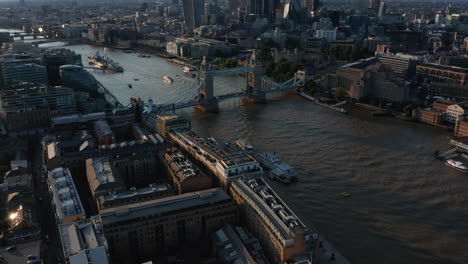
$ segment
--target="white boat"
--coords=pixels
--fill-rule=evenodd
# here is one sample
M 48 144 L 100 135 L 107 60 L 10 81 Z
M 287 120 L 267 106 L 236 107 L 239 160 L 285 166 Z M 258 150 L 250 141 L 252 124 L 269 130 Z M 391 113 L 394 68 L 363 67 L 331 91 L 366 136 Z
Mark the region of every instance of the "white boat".
M 165 83 L 173 83 L 173 79 L 172 78 L 168 76 L 164 76 L 163 79 Z
M 451 159 L 448 159 L 445 164 L 448 166 L 453 168 L 464 172 L 468 172 L 468 166 L 467 166 L 463 163 L 462 162 Z
M 253 150 L 253 146 L 247 142 L 247 141 L 243 139 L 240 139 L 236 141 L 236 144 L 242 149 L 249 153 L 251 153 Z
M 255 158 L 264 166 L 272 170 L 269 175 L 270 178 L 278 180 L 285 183 L 289 183 L 297 181 L 297 173 L 293 167 L 288 164 L 283 162 L 274 154 L 270 152 L 264 152 L 255 154 Z

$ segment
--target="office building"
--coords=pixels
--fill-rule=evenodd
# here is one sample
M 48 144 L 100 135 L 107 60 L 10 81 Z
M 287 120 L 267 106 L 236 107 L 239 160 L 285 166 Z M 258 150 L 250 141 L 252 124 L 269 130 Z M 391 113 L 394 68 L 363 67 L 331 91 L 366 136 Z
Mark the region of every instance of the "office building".
M 108 264 L 109 262 L 107 242 L 102 231 L 102 226 L 99 217 L 92 217 L 92 218 L 69 223 L 61 224 L 58 226 L 64 257 L 67 264 Z
M 468 137 L 468 120 L 466 116 L 461 116 L 459 117 L 458 117 L 455 123 L 454 130 L 454 136 L 457 137 L 461 138 L 464 137 Z
M 284 9 L 283 18 L 289 20 L 293 21 L 297 23 L 301 23 L 302 20 L 303 22 L 305 17 L 303 3 L 299 0 L 287 0 L 284 6 Z
M 7 86 L 19 81 L 22 82 L 27 82 L 48 85 L 48 75 L 46 67 L 44 66 L 33 63 L 34 59 L 12 59 L 2 58 L 0 61 L 0 77 L 1 81 L 0 83 Z
M 201 21 L 203 14 L 204 16 L 204 11 L 205 1 L 203 0 L 182 0 L 183 7 L 184 13 L 184 18 L 186 27 L 190 29 L 193 29 L 201 25 Z
M 55 216 L 58 224 L 68 223 L 83 219 L 86 217 L 80 198 L 69 170 L 66 168 L 59 167 L 48 172 L 48 179 L 49 191 L 52 199 L 51 200 L 55 210 Z
M 445 65 L 458 67 L 463 68 L 468 68 L 468 56 L 457 56 L 442 55 L 439 59 L 439 64 Z
M 352 8 L 355 10 L 359 11 L 364 12 L 368 9 L 369 1 L 370 0 L 352 0 Z
M 368 1 L 369 5 L 368 8 L 377 11 L 379 10 L 381 2 L 381 0 L 370 0 Z
M 10 110 L 24 108 L 45 108 L 49 109 L 52 116 L 57 116 L 70 114 L 74 114 L 76 111 L 76 105 L 75 96 L 72 89 L 64 87 L 49 87 L 41 85 L 34 86 L 30 84 L 26 84 L 24 88 L 8 90 L 0 92 L 0 104 L 2 108 Z
M 408 55 L 400 53 L 395 54 L 387 53 L 378 53 L 377 56 L 378 60 L 384 65 L 389 67 L 397 74 L 401 76 L 408 77 L 412 77 L 416 71 L 416 64 L 422 62 L 422 58 L 418 56 Z
M 378 10 L 378 17 L 381 18 L 386 15 L 387 10 L 387 6 L 385 2 L 381 2 Z
M 172 130 L 186 130 L 190 129 L 190 121 L 185 118 L 180 116 L 168 115 L 157 115 L 156 118 L 156 130 L 158 134 L 164 137 L 167 137 L 169 132 Z
M 148 261 L 157 255 L 179 250 L 194 243 L 199 243 L 205 239 L 212 233 L 226 224 L 237 222 L 237 209 L 231 198 L 222 189 L 216 188 L 197 192 L 168 197 L 105 209 L 100 212 L 100 217 L 104 233 L 108 241 L 113 263 L 128 263 Z
M 113 127 L 118 126 L 126 126 L 135 123 L 135 110 L 131 108 L 121 107 L 117 107 L 112 109 L 111 113 L 108 114 L 110 120 Z
M 212 186 L 212 179 L 207 175 L 199 169 L 184 156 L 178 149 L 174 147 L 175 148 L 168 148 L 165 153 L 163 157 L 164 163 L 168 171 L 172 178 L 174 184 L 179 194 L 201 190 L 211 188 Z
M 317 12 L 320 6 L 320 0 L 305 0 L 305 7 L 307 11 L 308 17 L 313 12 Z
M 281 263 L 293 261 L 297 257 L 304 256 L 314 259 L 318 259 L 318 233 L 305 224 L 271 187 L 261 178 L 251 178 L 245 177 L 239 179 L 233 180 L 230 189 L 233 198 L 240 208 L 242 223 L 254 236 L 258 238 L 268 258 L 271 263 Z
M 316 31 L 316 35 L 315 37 L 319 38 L 323 38 L 330 42 L 336 40 L 337 32 L 336 30 L 328 30 L 320 29 Z
M 93 198 L 97 200 L 100 196 L 104 196 L 112 192 L 126 191 L 125 184 L 116 169 L 112 165 L 108 157 L 97 157 L 95 158 L 91 158 L 86 160 L 86 173 L 88 182 Z
M 450 122 L 455 123 L 457 119 L 461 116 L 467 115 L 468 113 L 468 101 L 466 101 L 458 103 L 448 106 L 446 112 L 446 120 Z
M 0 113 L 8 131 L 17 131 L 30 130 L 40 128 L 46 128 L 49 126 L 51 117 L 76 113 L 77 109 L 74 93 L 71 89 L 62 87 L 31 86 L 30 84 L 23 89 L 4 90 L 0 92 Z
M 98 88 L 98 84 L 96 80 L 93 75 L 78 65 L 64 65 L 59 67 L 60 77 L 63 86 L 71 88 L 77 91 L 96 91 Z
M 438 82 L 442 83 L 463 85 L 468 84 L 468 68 L 462 68 L 453 66 L 449 66 L 437 64 L 422 64 L 416 66 L 416 74 L 419 82 L 424 82 L 429 83 L 434 82 Z
M 60 85 L 60 66 L 67 65 L 78 65 L 82 66 L 81 54 L 76 54 L 75 52 L 68 49 L 52 49 L 46 50 L 43 54 L 43 61 L 47 68 L 49 81 L 50 85 Z
M 99 120 L 94 122 L 94 130 L 96 141 L 98 145 L 108 145 L 113 143 L 114 141 L 114 135 L 111 129 L 108 124 L 105 120 Z

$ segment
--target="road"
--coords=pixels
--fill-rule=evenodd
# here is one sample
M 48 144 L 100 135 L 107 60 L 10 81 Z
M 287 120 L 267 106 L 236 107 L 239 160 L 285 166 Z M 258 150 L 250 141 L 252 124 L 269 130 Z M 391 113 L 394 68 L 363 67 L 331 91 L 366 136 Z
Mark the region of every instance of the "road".
M 39 141 L 33 144 L 32 162 L 31 163 L 35 185 L 35 193 L 37 194 L 39 215 L 43 245 L 42 251 L 44 263 L 49 264 L 59 264 L 63 258 L 61 243 L 53 207 L 48 190 L 47 181 L 47 170 L 45 170 L 42 147 Z

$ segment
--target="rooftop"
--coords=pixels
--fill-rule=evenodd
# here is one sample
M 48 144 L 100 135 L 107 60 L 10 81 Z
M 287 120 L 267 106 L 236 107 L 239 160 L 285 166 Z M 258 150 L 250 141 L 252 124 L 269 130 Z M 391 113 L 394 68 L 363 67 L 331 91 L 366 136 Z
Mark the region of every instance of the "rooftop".
M 103 192 L 108 192 L 117 189 L 124 189 L 125 185 L 123 181 L 117 171 L 113 167 L 108 157 L 97 157 L 95 158 L 91 158 L 86 160 L 86 167 L 88 181 L 93 195 L 96 197 L 96 193 Z
M 431 63 L 425 63 L 427 64 L 423 64 L 417 65 L 417 67 L 421 67 L 434 68 L 442 70 L 451 71 L 461 73 L 468 74 L 468 68 L 460 68 L 462 67 L 444 65 Z
M 107 253 L 107 243 L 102 232 L 102 227 L 98 217 L 92 217 L 94 218 L 59 225 L 59 230 L 65 258 L 69 258 L 71 264 L 86 263 L 105 264 L 109 263 Z
M 52 198 L 56 208 L 56 214 L 60 222 L 67 218 L 76 217 L 85 217 L 85 213 L 76 188 L 68 168 L 62 168 L 60 167 L 48 172 L 49 187 L 53 197 Z
M 110 207 L 116 204 L 125 204 L 132 203 L 137 200 L 153 199 L 155 197 L 169 196 L 173 192 L 171 188 L 168 184 L 151 184 L 147 187 L 137 188 L 132 188 L 130 191 L 112 192 L 98 198 L 102 208 Z
M 271 225 L 280 236 L 283 244 L 287 245 L 293 243 L 295 235 L 304 234 L 306 240 L 311 239 L 311 235 L 317 237 L 318 237 L 318 233 L 305 224 L 283 200 L 264 180 L 259 177 L 253 178 L 243 177 L 245 178 L 234 180 L 232 184 L 233 188 L 238 188 L 247 196 L 251 198 L 252 205 L 269 219 Z
M 232 202 L 231 198 L 220 188 L 214 188 L 197 192 L 193 192 L 164 198 L 125 205 L 102 210 L 100 215 L 103 225 L 111 224 L 146 216 L 167 214 L 172 212 L 186 209 L 186 210 L 202 206 L 209 206 L 218 203 Z
M 215 159 L 220 162 L 225 168 L 236 165 L 249 163 L 252 162 L 256 163 L 257 161 L 243 150 L 235 144 L 227 143 L 221 146 L 218 143 L 214 138 L 209 138 L 206 140 L 202 138 L 193 131 L 182 131 L 175 133 L 177 137 L 183 138 L 184 140 L 189 141 L 193 148 L 197 151 L 203 150 L 209 154 Z

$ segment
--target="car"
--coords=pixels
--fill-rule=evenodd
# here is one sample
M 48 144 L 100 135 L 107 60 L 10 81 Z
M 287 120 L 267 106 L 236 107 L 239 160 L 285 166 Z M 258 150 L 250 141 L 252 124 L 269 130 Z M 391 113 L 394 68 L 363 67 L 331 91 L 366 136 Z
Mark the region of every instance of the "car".
M 15 249 L 17 247 L 13 246 L 10 246 L 6 248 L 6 251 L 10 251 Z
M 29 261 L 33 260 L 37 260 L 38 256 L 33 254 L 29 254 L 27 257 L 27 258 Z

